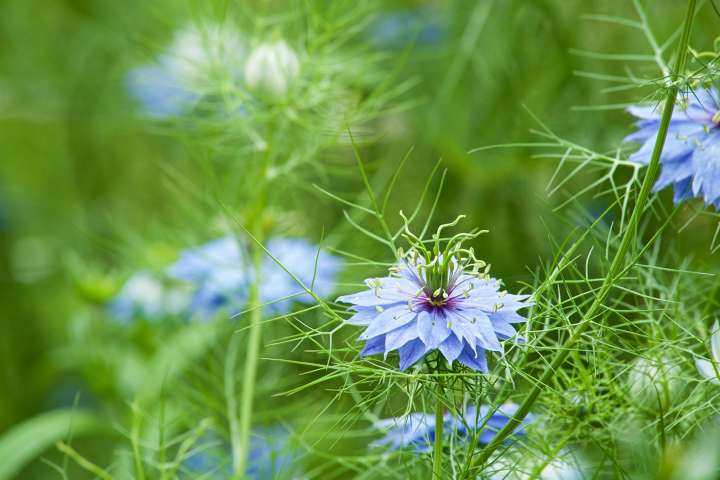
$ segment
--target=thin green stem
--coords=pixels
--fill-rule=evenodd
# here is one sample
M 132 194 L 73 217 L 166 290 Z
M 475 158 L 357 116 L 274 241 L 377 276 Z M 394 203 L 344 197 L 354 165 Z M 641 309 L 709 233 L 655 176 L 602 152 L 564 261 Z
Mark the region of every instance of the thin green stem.
M 435 409 L 435 434 L 433 460 L 433 479 L 442 479 L 443 447 L 443 436 L 444 414 L 444 403 L 443 401 L 444 391 L 442 383 L 440 379 L 438 379 L 437 388 L 437 395 Z
M 241 450 L 238 464 L 235 474 L 240 479 L 246 470 L 247 458 L 250 448 L 250 435 L 252 420 L 254 392 L 260 349 L 262 317 L 262 303 L 260 297 L 260 284 L 259 277 L 263 253 L 261 249 L 253 248 L 253 262 L 258 279 L 253 284 L 250 294 L 250 308 L 252 308 L 250 322 L 250 326 L 243 380 L 243 388 L 241 402 L 239 434 Z
M 226 356 L 224 378 L 224 383 L 227 408 L 227 414 L 230 432 L 230 437 L 233 471 L 237 471 L 240 467 L 240 461 L 242 449 L 240 432 L 237 413 L 237 404 L 235 391 L 236 369 L 239 344 L 239 336 L 233 335 L 230 340 Z
M 695 13 L 696 0 L 689 0 L 682 36 L 678 48 L 678 56 L 671 79 L 653 152 L 632 214 L 622 238 L 617 252 L 613 259 L 606 277 L 593 302 L 570 336 L 564 343 L 551 363 L 544 371 L 512 418 L 479 453 L 472 461 L 473 468 L 468 473 L 468 478 L 472 478 L 478 465 L 482 466 L 520 424 L 527 415 L 542 391 L 555 373 L 566 360 L 575 345 L 589 327 L 602 308 L 603 303 L 625 267 L 625 258 L 631 245 L 636 238 L 637 228 L 648 201 L 650 193 L 660 167 L 660 159 L 679 89 L 678 80 L 685 68 L 690 34 Z
M 245 474 L 250 447 L 250 435 L 252 423 L 255 386 L 261 346 L 263 305 L 260 293 L 260 287 L 262 280 L 262 262 L 265 252 L 262 246 L 264 239 L 263 223 L 264 217 L 263 213 L 267 204 L 268 191 L 267 186 L 267 173 L 270 165 L 272 152 L 272 142 L 274 133 L 272 125 L 269 129 L 267 146 L 260 165 L 259 176 L 260 181 L 254 207 L 251 211 L 250 223 L 254 242 L 252 246 L 252 258 L 254 278 L 249 294 L 250 324 L 243 374 L 243 387 L 241 396 L 239 422 L 236 440 L 237 444 L 237 455 L 233 457 L 234 478 L 243 478 Z

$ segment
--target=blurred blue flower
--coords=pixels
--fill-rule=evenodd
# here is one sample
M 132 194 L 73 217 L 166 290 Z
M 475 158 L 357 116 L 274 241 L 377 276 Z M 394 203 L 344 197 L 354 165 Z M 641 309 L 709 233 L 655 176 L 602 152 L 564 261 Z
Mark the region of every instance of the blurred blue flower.
M 188 302 L 188 297 L 182 289 L 166 287 L 160 279 L 151 272 L 142 270 L 135 273 L 128 279 L 119 292 L 107 305 L 111 316 L 116 319 L 127 323 L 138 316 L 147 320 L 154 320 L 165 315 L 178 315 L 186 309 Z
M 703 198 L 706 205 L 713 205 L 720 209 L 720 127 L 720 104 L 717 89 L 697 89 L 688 94 L 685 104 L 675 109 L 670 122 L 666 142 L 660 159 L 662 170 L 653 190 L 658 191 L 672 184 L 674 191 L 674 201 L 677 203 L 694 197 Z M 627 111 L 641 120 L 636 123 L 638 130 L 625 138 L 625 142 L 633 142 L 641 144 L 641 148 L 629 157 L 630 161 L 645 165 L 649 163 L 658 132 L 662 112 L 657 106 L 632 106 Z
M 197 287 L 190 306 L 191 311 L 206 316 L 214 314 L 220 308 L 229 307 L 232 313 L 236 313 L 247 303 L 249 290 L 255 276 L 250 260 L 243 247 L 233 236 L 227 236 L 183 252 L 177 262 L 169 267 L 168 273 L 171 277 L 192 283 Z M 304 239 L 275 237 L 268 242 L 267 248 L 278 261 L 307 287 L 312 289 L 319 297 L 326 297 L 334 290 L 336 277 L 342 266 L 342 261 L 337 257 L 320 251 Z M 294 302 L 313 304 L 315 299 L 301 288 L 290 275 L 269 256 L 265 256 L 262 264 L 260 298 L 270 313 L 287 313 Z
M 375 423 L 374 427 L 387 433 L 384 437 L 371 443 L 370 447 L 387 447 L 391 450 L 401 449 L 410 446 L 415 452 L 424 453 L 432 450 L 436 432 L 434 415 L 427 413 L 413 413 L 405 416 L 381 420 Z M 469 406 L 460 418 L 446 413 L 444 417 L 443 428 L 443 435 L 466 439 L 477 433 L 478 444 L 486 444 L 490 442 L 499 430 L 503 428 L 518 408 L 516 404 L 507 404 L 492 412 L 487 405 L 475 406 Z M 534 419 L 530 414 L 514 431 L 514 435 L 523 435 L 525 427 Z
M 160 118 L 176 116 L 181 114 L 199 99 L 199 95 L 184 88 L 162 67 L 157 65 L 145 65 L 135 69 L 128 74 L 127 85 L 130 94 L 140 102 L 147 113 L 151 116 Z
M 346 323 L 368 327 L 359 338 L 367 341 L 362 356 L 399 351 L 401 370 L 405 370 L 433 350 L 439 350 L 450 365 L 456 360 L 472 370 L 488 372 L 485 350 L 502 351 L 501 341 L 515 336 L 516 332 L 512 324 L 527 321 L 515 311 L 529 306 L 528 295 L 514 295 L 501 291 L 501 282 L 493 278 L 487 278 L 470 270 L 467 264 L 451 258 L 442 274 L 431 273 L 429 268 L 443 262 L 439 257 L 429 261 L 411 252 L 393 270 L 390 276 L 365 280 L 368 290 L 339 297 L 338 301 L 351 304 L 350 310 L 356 312 Z
M 278 427 L 257 430 L 251 434 L 251 442 L 248 457 L 248 465 L 245 473 L 246 477 L 255 480 L 272 480 L 282 478 L 293 479 L 297 478 L 299 453 L 290 443 L 289 433 L 284 428 Z M 232 472 L 231 450 L 229 444 L 214 433 L 209 433 L 202 437 L 197 446 L 183 462 L 183 470 L 195 479 L 200 475 L 207 479 L 224 479 L 232 477 Z
M 381 15 L 372 23 L 369 29 L 369 35 L 372 41 L 380 47 L 391 49 L 401 49 L 411 44 L 424 45 L 430 45 L 439 43 L 445 35 L 445 26 L 439 22 L 437 13 L 430 10 L 421 8 L 409 10 L 399 10 Z
M 192 109 L 201 98 L 213 95 L 212 86 L 233 81 L 241 77 L 247 49 L 244 40 L 238 32 L 229 26 L 213 24 L 199 24 L 186 27 L 175 34 L 172 43 L 156 61 L 136 68 L 127 74 L 127 87 L 129 92 L 143 107 L 146 113 L 153 117 L 163 118 L 180 115 Z
M 250 278 L 249 272 L 250 268 L 249 261 L 239 243 L 233 236 L 226 236 L 186 250 L 182 252 L 179 259 L 168 268 L 167 273 L 172 278 L 188 282 L 194 286 L 195 290 L 189 306 L 189 310 L 202 316 L 211 316 L 220 308 L 228 306 L 235 311 L 246 303 Z

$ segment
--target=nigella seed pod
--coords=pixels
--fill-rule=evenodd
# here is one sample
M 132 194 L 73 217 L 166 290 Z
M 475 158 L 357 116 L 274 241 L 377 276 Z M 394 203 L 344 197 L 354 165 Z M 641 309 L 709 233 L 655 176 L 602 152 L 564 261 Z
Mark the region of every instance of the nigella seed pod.
M 276 96 L 281 96 L 287 93 L 289 86 L 299 75 L 300 65 L 297 55 L 282 39 L 274 42 L 261 44 L 254 49 L 247 60 L 244 70 L 246 84 L 250 89 Z

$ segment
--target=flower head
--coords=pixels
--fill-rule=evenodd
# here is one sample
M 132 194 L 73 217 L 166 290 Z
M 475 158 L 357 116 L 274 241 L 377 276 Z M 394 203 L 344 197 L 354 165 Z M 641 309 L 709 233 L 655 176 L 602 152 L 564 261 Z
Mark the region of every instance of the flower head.
M 195 285 L 195 291 L 190 307 L 191 311 L 206 316 L 212 315 L 220 309 L 227 307 L 234 313 L 240 310 L 248 301 L 250 286 L 257 276 L 245 251 L 245 247 L 234 236 L 226 236 L 184 251 L 176 262 L 168 268 L 168 274 L 172 277 Z M 276 259 L 308 288 L 321 297 L 329 295 L 335 287 L 335 278 L 342 266 L 340 258 L 320 251 L 304 239 L 275 237 L 268 242 L 267 248 Z M 303 290 L 290 275 L 271 258 L 266 256 L 263 260 L 260 276 L 260 299 L 272 313 L 284 313 L 290 310 L 293 302 L 311 304 L 315 299 Z
M 433 414 L 425 413 L 411 413 L 409 415 L 381 420 L 375 423 L 376 428 L 386 432 L 385 436 L 371 443 L 370 447 L 387 447 L 392 450 L 412 447 L 414 451 L 423 453 L 431 451 L 435 436 L 435 418 Z M 444 417 L 443 426 L 444 435 L 468 438 L 477 433 L 478 444 L 487 444 L 493 439 L 497 432 L 505 426 L 518 407 L 514 404 L 507 404 L 494 411 L 485 405 L 468 407 L 463 414 L 459 417 L 446 413 Z M 516 429 L 514 433 L 518 435 L 522 435 L 527 424 L 533 420 L 533 416 L 528 416 Z
M 446 35 L 446 26 L 439 18 L 438 12 L 428 8 L 413 8 L 415 9 L 398 10 L 386 13 L 380 16 L 370 25 L 369 34 L 373 43 L 380 47 L 394 50 L 405 48 L 409 45 L 438 45 Z
M 663 168 L 654 188 L 655 192 L 672 184 L 674 191 L 674 199 L 676 203 L 694 197 L 703 198 L 706 205 L 713 205 L 720 209 L 720 127 L 720 98 L 716 89 L 699 89 L 688 94 L 685 104 L 675 109 L 671 118 L 667 136 L 660 160 Z M 627 110 L 640 120 L 636 124 L 639 130 L 625 138 L 625 142 L 633 142 L 642 144 L 641 148 L 630 157 L 631 161 L 645 165 L 649 163 L 660 125 L 661 110 L 653 106 L 632 106 Z
M 488 371 L 485 351 L 503 351 L 501 341 L 515 336 L 516 332 L 512 324 L 527 321 L 516 311 L 530 305 L 526 300 L 529 295 L 515 295 L 504 292 L 500 281 L 487 276 L 485 264 L 475 259 L 472 250 L 462 248 L 462 241 L 453 241 L 441 252 L 438 241 L 433 251 L 428 251 L 420 242 L 406 254 L 401 255 L 401 260 L 388 277 L 366 279 L 368 290 L 339 297 L 338 301 L 351 304 L 354 314 L 346 323 L 368 327 L 359 338 L 367 342 L 361 356 L 399 351 L 400 369 L 405 370 L 432 351 L 439 350 L 450 365 L 456 360 L 475 371 Z
M 712 360 L 708 360 L 700 358 L 696 358 L 695 362 L 698 370 L 701 375 L 713 383 L 720 385 L 720 358 L 720 324 L 717 320 L 713 325 L 711 339 L 711 348 Z
M 254 49 L 249 56 L 244 69 L 245 80 L 249 88 L 277 96 L 285 95 L 291 82 L 297 78 L 300 70 L 300 64 L 296 53 L 282 39 L 274 42 L 261 44 Z
M 128 87 L 130 92 L 143 106 L 149 114 L 158 117 L 166 117 L 181 114 L 193 106 L 204 95 L 211 93 L 208 89 L 215 81 L 232 81 L 240 78 L 246 53 L 245 41 L 237 31 L 227 25 L 204 24 L 188 26 L 176 33 L 170 46 L 155 62 L 134 69 L 128 76 Z
M 298 469 L 298 452 L 291 443 L 289 432 L 281 427 L 270 427 L 252 432 L 250 439 L 250 449 L 248 453 L 248 464 L 245 473 L 245 477 L 255 480 L 269 480 L 279 478 L 297 478 Z M 215 431 L 205 434 L 199 441 L 197 446 L 183 462 L 183 470 L 187 473 L 192 475 L 187 478 L 197 478 L 202 474 L 202 478 L 213 479 L 226 479 L 233 476 L 230 447 Z

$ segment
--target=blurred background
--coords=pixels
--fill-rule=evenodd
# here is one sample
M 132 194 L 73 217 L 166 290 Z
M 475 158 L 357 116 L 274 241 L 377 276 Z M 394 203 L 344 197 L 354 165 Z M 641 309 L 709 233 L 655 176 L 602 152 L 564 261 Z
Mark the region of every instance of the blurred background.
M 256 33 L 292 25 L 282 33 L 289 39 L 300 36 L 306 22 L 318 28 L 355 9 L 353 40 L 334 47 L 363 53 L 346 57 L 372 61 L 351 67 L 360 72 L 352 93 L 361 98 L 378 85 L 390 94 L 378 113 L 353 123 L 369 173 L 381 183 L 409 150 L 413 149 L 396 185 L 388 219 L 399 226 L 397 210 L 411 211 L 438 159 L 448 172 L 436 219 L 447 221 L 459 214 L 468 215 L 467 225 L 491 230 L 478 241 L 478 252 L 511 287 L 531 278 L 531 273 L 556 251 L 553 243 L 609 206 L 607 200 L 589 193 L 565 205 L 564 191 L 578 191 L 590 181 L 578 177 L 550 196 L 547 188 L 558 161 L 534 155 L 543 151 L 531 145 L 468 152 L 476 147 L 537 141 L 535 116 L 562 137 L 602 152 L 616 150 L 633 123 L 622 107 L 642 99 L 649 91 L 611 88 L 614 83 L 582 74 L 627 75 L 627 64 L 622 59 L 583 55 L 583 51 L 607 54 L 650 53 L 646 38 L 635 29 L 587 16 L 591 14 L 638 19 L 631 1 L 506 0 L 402 2 L 376 2 L 359 9 L 350 2 L 307 2 L 306 10 L 290 2 L 50 0 L 5 0 L 0 21 L 0 433 L 45 411 L 76 405 L 104 410 L 108 401 L 118 405 L 113 418 L 130 404 L 116 378 L 144 367 L 128 360 L 121 369 L 99 361 L 112 343 L 92 344 L 93 338 L 108 338 L 101 309 L 134 270 L 158 268 L 176 258 L 180 248 L 209 239 L 217 203 L 205 201 L 215 195 L 200 160 L 216 165 L 220 178 L 228 164 L 242 162 L 243 150 L 221 141 L 217 123 L 195 131 L 186 124 L 169 126 L 147 116 L 128 85 L 128 73 L 162 54 L 178 28 L 197 17 L 226 15 L 245 30 Z M 342 216 L 342 206 L 311 187 L 313 183 L 349 199 L 361 192 L 351 150 L 346 143 L 312 150 L 307 166 L 279 177 L 273 220 L 318 243 L 324 235 L 335 247 L 384 262 L 388 254 L 353 234 Z M 680 25 L 685 2 L 658 0 L 644 3 L 657 38 L 666 39 Z M 678 243 L 694 249 L 698 257 L 709 257 L 712 232 L 701 218 L 678 237 Z M 720 19 L 706 4 L 695 29 L 694 48 L 711 51 Z M 53 478 L 49 466 L 32 460 L 17 478 Z M 159 337 L 141 330 L 128 334 L 141 349 L 154 350 Z M 99 431 L 87 449 L 113 450 L 113 433 Z M 659 76 L 654 64 L 631 65 L 634 73 L 650 79 Z M 327 35 L 343 36 L 328 26 Z M 343 276 L 346 285 L 359 281 Z M 343 131 L 341 118 L 333 128 Z M 199 200 L 188 192 L 200 190 Z

